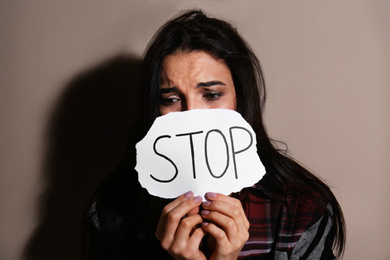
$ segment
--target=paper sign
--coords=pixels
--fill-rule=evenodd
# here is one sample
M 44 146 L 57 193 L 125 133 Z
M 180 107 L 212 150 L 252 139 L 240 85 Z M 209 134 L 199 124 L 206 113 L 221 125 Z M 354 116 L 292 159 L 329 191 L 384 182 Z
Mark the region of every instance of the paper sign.
M 164 198 L 175 198 L 188 191 L 192 191 L 196 195 L 204 196 L 205 192 L 216 192 L 228 195 L 233 192 L 237 192 L 246 187 L 251 186 L 260 180 L 266 172 L 257 154 L 256 137 L 252 128 L 242 117 L 239 113 L 232 110 L 222 109 L 200 109 L 181 112 L 172 112 L 156 119 L 146 136 L 136 145 L 137 155 L 137 163 L 135 168 L 139 176 L 139 181 L 143 187 L 147 189 L 150 194 Z

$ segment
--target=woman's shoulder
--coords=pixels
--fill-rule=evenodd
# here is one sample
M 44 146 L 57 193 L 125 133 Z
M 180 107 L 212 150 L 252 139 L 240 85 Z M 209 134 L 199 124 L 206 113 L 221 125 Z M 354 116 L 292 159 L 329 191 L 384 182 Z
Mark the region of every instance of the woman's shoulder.
M 273 252 L 292 252 L 296 246 L 301 244 L 303 239 L 307 239 L 308 235 L 316 237 L 321 237 L 326 230 L 326 237 L 332 224 L 329 214 L 332 210 L 330 205 L 323 196 L 313 189 L 310 193 L 312 195 L 303 197 L 295 195 L 291 192 L 280 191 L 268 183 L 260 182 L 250 188 L 244 189 L 236 196 L 242 203 L 246 214 L 251 225 L 249 231 L 250 237 L 243 249 L 241 255 L 263 254 Z
M 317 220 L 323 215 L 329 212 L 330 203 L 329 202 L 324 195 L 309 186 L 305 186 L 306 193 L 302 195 L 292 189 L 285 186 L 276 184 L 276 181 L 271 178 L 266 177 L 251 187 L 244 189 L 239 193 L 234 196 L 242 202 L 244 207 L 251 205 L 253 210 L 253 205 L 262 205 L 265 207 L 272 209 L 273 214 L 279 214 L 281 210 L 287 216 L 293 217 L 294 216 L 305 216 L 306 219 L 310 219 L 309 216 L 315 220 Z

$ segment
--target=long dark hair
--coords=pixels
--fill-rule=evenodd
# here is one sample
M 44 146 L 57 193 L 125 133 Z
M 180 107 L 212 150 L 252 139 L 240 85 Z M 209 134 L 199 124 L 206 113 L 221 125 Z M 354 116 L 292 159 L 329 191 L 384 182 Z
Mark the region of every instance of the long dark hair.
M 159 104 L 160 96 L 159 92 L 161 67 L 165 57 L 178 51 L 190 52 L 195 51 L 205 51 L 217 59 L 224 60 L 231 72 L 236 92 L 237 102 L 237 110 L 253 128 L 257 135 L 257 146 L 260 158 L 266 169 L 267 173 L 276 180 L 274 188 L 284 196 L 288 193 L 302 197 L 310 198 L 314 189 L 324 196 L 326 202 L 322 199 L 312 198 L 332 216 L 334 224 L 333 231 L 336 235 L 334 249 L 337 255 L 342 255 L 345 244 L 345 227 L 342 211 L 334 195 L 326 184 L 287 155 L 287 151 L 276 148 L 275 142 L 269 138 L 264 125 L 262 114 L 266 99 L 266 92 L 263 75 L 259 61 L 249 46 L 230 23 L 206 16 L 201 10 L 191 10 L 183 13 L 167 22 L 157 32 L 148 45 L 144 58 L 140 84 L 142 88 L 143 104 L 141 119 L 143 127 L 138 129 L 140 131 L 137 139 L 141 137 L 150 126 L 159 113 Z M 327 202 L 332 205 L 332 214 L 327 207 Z
M 336 238 L 333 246 L 337 255 L 342 255 L 345 244 L 345 228 L 343 215 L 340 207 L 334 195 L 326 184 L 287 155 L 287 151 L 278 149 L 274 141 L 270 139 L 263 123 L 262 113 L 265 105 L 266 91 L 260 63 L 249 46 L 230 23 L 206 16 L 201 10 L 190 10 L 183 13 L 165 23 L 157 32 L 151 40 L 146 49 L 140 74 L 139 89 L 138 121 L 130 134 L 126 161 L 109 179 L 117 183 L 117 190 L 100 188 L 97 194 L 97 199 L 104 193 L 119 198 L 129 196 L 143 191 L 135 183 L 131 188 L 122 186 L 128 181 L 138 183 L 135 177 L 128 172 L 134 169 L 135 144 L 142 139 L 159 113 L 160 101 L 160 84 L 162 63 L 166 56 L 178 52 L 205 51 L 217 59 L 222 59 L 230 69 L 234 83 L 237 101 L 237 110 L 253 128 L 257 135 L 257 147 L 260 158 L 266 169 L 268 176 L 273 179 L 272 188 L 283 196 L 292 195 L 315 200 L 332 218 L 334 224 L 332 228 Z M 148 221 L 156 222 L 155 215 L 162 203 L 155 198 L 147 201 L 150 206 L 146 211 L 149 216 Z M 313 196 L 313 190 L 322 195 L 321 199 Z M 130 210 L 123 210 L 125 215 L 131 216 Z M 332 206 L 332 212 L 326 207 L 329 202 Z M 107 201 L 106 206 L 111 208 L 112 201 Z M 145 198 L 142 203 L 138 203 L 137 208 L 145 204 Z M 120 193 L 120 189 L 127 190 L 127 194 Z M 121 207 L 121 202 L 117 202 L 116 206 Z M 136 195 L 139 199 L 144 197 Z M 155 230 L 153 226 L 150 233 Z

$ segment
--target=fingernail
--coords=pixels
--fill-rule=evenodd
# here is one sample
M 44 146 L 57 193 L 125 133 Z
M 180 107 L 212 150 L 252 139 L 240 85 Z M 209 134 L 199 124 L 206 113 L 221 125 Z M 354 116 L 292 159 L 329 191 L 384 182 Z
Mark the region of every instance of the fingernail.
M 186 199 L 187 199 L 193 196 L 193 192 L 191 191 L 189 191 L 185 193 L 184 196 Z
M 210 206 L 211 202 L 210 201 L 206 201 L 201 204 L 205 207 L 206 207 Z
M 203 221 L 202 226 L 206 227 L 206 226 L 210 224 L 208 222 L 204 222 Z
M 206 216 L 211 212 L 207 210 L 203 210 L 202 209 L 201 214 Z
M 217 196 L 217 194 L 212 192 L 207 192 L 206 195 L 208 198 L 216 198 Z
M 202 197 L 201 196 L 197 196 L 193 198 L 193 201 L 196 203 L 198 203 L 202 201 Z

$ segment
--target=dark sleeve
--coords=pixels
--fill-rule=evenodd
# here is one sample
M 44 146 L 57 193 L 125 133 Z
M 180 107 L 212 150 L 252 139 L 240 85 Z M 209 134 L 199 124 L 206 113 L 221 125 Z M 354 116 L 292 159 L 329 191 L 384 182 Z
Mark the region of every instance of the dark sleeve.
M 88 228 L 89 242 L 88 255 L 90 256 L 84 259 L 99 260 L 116 260 L 141 259 L 171 260 L 172 258 L 169 253 L 162 249 L 159 242 L 154 234 L 155 228 L 149 228 L 146 215 L 135 211 L 131 214 L 139 217 L 119 216 L 114 217 L 101 216 L 95 205 L 92 206 L 87 218 L 88 220 Z M 111 222 L 106 220 L 111 218 Z
M 332 247 L 334 238 L 334 234 L 332 231 L 332 227 L 333 223 L 331 219 L 328 214 L 325 214 L 313 225 L 309 228 L 303 232 L 300 238 L 294 247 L 291 252 L 275 252 L 275 259 L 285 259 L 298 260 L 302 259 L 325 260 L 331 260 L 336 259 L 333 253 Z
M 115 259 L 112 251 L 109 246 L 107 242 L 109 241 L 107 236 L 102 231 L 100 227 L 98 215 L 96 211 L 95 203 L 89 211 L 87 215 L 85 235 L 87 238 L 88 243 L 84 251 L 84 259 L 93 260 L 111 259 Z

